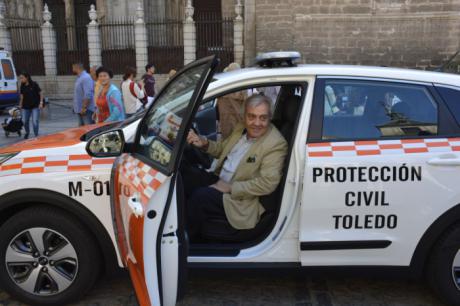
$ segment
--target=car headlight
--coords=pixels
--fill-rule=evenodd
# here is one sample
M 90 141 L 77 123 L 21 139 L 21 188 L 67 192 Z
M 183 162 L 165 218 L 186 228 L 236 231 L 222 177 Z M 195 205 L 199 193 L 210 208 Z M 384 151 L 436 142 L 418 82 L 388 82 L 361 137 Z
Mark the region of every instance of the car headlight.
M 0 154 L 0 165 L 8 160 L 13 157 L 17 155 L 20 152 L 17 152 L 13 153 L 6 153 Z

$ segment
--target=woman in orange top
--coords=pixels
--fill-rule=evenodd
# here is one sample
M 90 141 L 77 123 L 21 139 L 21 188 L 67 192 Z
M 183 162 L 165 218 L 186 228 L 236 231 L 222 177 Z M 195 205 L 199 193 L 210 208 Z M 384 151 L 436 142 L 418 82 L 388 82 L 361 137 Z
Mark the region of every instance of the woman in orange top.
M 113 76 L 112 71 L 101 66 L 96 72 L 98 80 L 101 86 L 100 85 L 99 91 L 96 95 L 96 107 L 97 105 L 96 119 L 98 123 L 103 122 L 116 121 L 120 121 L 125 119 L 125 114 L 124 107 L 122 101 L 121 93 L 115 85 L 111 84 L 111 80 Z

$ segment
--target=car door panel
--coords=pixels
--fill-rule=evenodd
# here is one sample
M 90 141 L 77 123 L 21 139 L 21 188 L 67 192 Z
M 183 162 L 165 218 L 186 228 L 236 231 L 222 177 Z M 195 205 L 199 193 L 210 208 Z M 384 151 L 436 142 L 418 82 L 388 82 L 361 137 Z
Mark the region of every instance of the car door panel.
M 130 273 L 131 278 L 139 300 L 142 305 L 149 305 L 150 298 L 147 293 L 148 291 L 144 281 L 145 277 L 144 269 L 146 268 L 144 259 L 151 255 L 150 253 L 144 254 L 144 240 L 151 238 L 143 235 L 147 227 L 155 238 L 158 230 L 158 221 L 161 217 L 152 219 L 156 221 L 145 222 L 144 213 L 152 209 L 149 205 L 149 198 L 158 198 L 158 203 L 154 209 L 156 214 L 161 216 L 163 212 L 171 180 L 171 178 L 167 177 L 128 154 L 124 154 L 120 158 L 115 166 L 115 175 L 114 179 L 119 182 L 116 186 L 115 193 L 119 195 L 120 200 L 115 199 L 114 214 L 115 221 L 118 226 L 116 231 L 118 243 L 120 247 L 121 256 Z M 136 211 L 132 205 L 119 205 L 122 203 L 129 203 L 134 202 L 143 212 Z M 153 288 L 159 286 L 151 284 Z M 149 263 L 148 267 L 152 267 Z
M 348 122 L 355 116 L 357 125 L 351 132 L 344 126 L 327 129 L 320 125 L 324 139 L 308 139 L 301 217 L 300 244 L 301 261 L 303 265 L 409 265 L 414 251 L 425 231 L 440 215 L 458 202 L 455 184 L 460 178 L 459 169 L 451 164 L 460 157 L 460 138 L 439 138 L 445 131 L 442 121 L 436 121 L 437 131 L 426 118 L 442 118 L 444 109 L 430 94 L 429 85 L 409 85 L 395 82 L 369 83 L 354 83 L 350 80 L 348 86 L 373 86 L 366 97 L 365 107 L 371 106 L 370 99 L 380 91 L 382 95 L 386 93 L 380 86 L 400 93 L 397 99 L 393 98 L 391 108 L 401 101 L 410 102 L 417 107 L 416 111 L 404 115 L 387 112 L 388 121 L 375 126 L 379 131 L 379 137 L 360 139 L 368 137 L 364 129 L 371 126 L 364 114 L 356 117 L 356 111 L 346 113 Z M 315 104 L 324 99 L 324 90 L 316 88 Z M 357 139 L 334 139 L 339 135 L 355 135 Z M 432 105 L 439 115 L 430 112 L 429 108 L 424 111 L 425 104 Z M 380 134 L 396 133 L 391 139 L 385 139 Z M 338 133 L 331 136 L 323 133 L 332 130 Z M 424 131 L 421 135 L 400 134 L 407 133 Z M 324 87 L 328 85 L 322 80 L 316 84 Z M 319 117 L 334 116 L 331 111 L 328 116 L 321 113 Z M 377 98 L 378 106 L 384 105 Z M 368 114 L 375 117 L 374 110 Z M 427 96 L 422 98 L 421 93 Z
M 181 289 L 187 253 L 187 242 L 183 224 L 182 208 L 178 208 L 177 198 L 176 173 L 184 145 L 184 142 L 194 114 L 218 63 L 216 57 L 209 57 L 190 64 L 177 74 L 162 90 L 140 123 L 136 137 L 135 144 L 130 146 L 130 152 L 119 157 L 112 172 L 112 186 L 115 186 L 112 195 L 112 205 L 117 238 L 121 256 L 129 271 L 140 305 L 174 305 Z

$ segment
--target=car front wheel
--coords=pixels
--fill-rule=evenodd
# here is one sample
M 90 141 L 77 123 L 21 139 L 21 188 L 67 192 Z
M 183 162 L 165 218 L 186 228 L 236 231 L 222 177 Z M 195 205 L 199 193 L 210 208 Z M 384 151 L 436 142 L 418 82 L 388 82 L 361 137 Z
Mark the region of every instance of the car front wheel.
M 438 296 L 442 299 L 449 305 L 460 305 L 460 224 L 457 224 L 449 229 L 436 244 L 431 255 L 427 270 L 426 277 L 429 283 Z
M 93 285 L 99 275 L 100 258 L 97 246 L 89 233 L 73 216 L 59 210 L 47 207 L 38 207 L 22 211 L 9 219 L 0 229 L 2 236 L 0 243 L 0 280 L 7 291 L 16 298 L 26 303 L 34 305 L 62 305 L 80 299 Z

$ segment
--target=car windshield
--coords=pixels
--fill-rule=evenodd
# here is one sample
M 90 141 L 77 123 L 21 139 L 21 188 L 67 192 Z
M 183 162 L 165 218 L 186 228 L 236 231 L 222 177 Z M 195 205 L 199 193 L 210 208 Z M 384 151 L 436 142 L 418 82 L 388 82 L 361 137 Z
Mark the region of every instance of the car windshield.
M 114 122 L 97 128 L 92 130 L 85 134 L 79 139 L 82 141 L 87 141 L 93 136 L 108 130 L 113 129 L 122 129 L 127 126 L 136 121 L 141 119 L 145 114 L 146 110 L 137 113 L 131 117 L 125 120 L 121 121 Z

